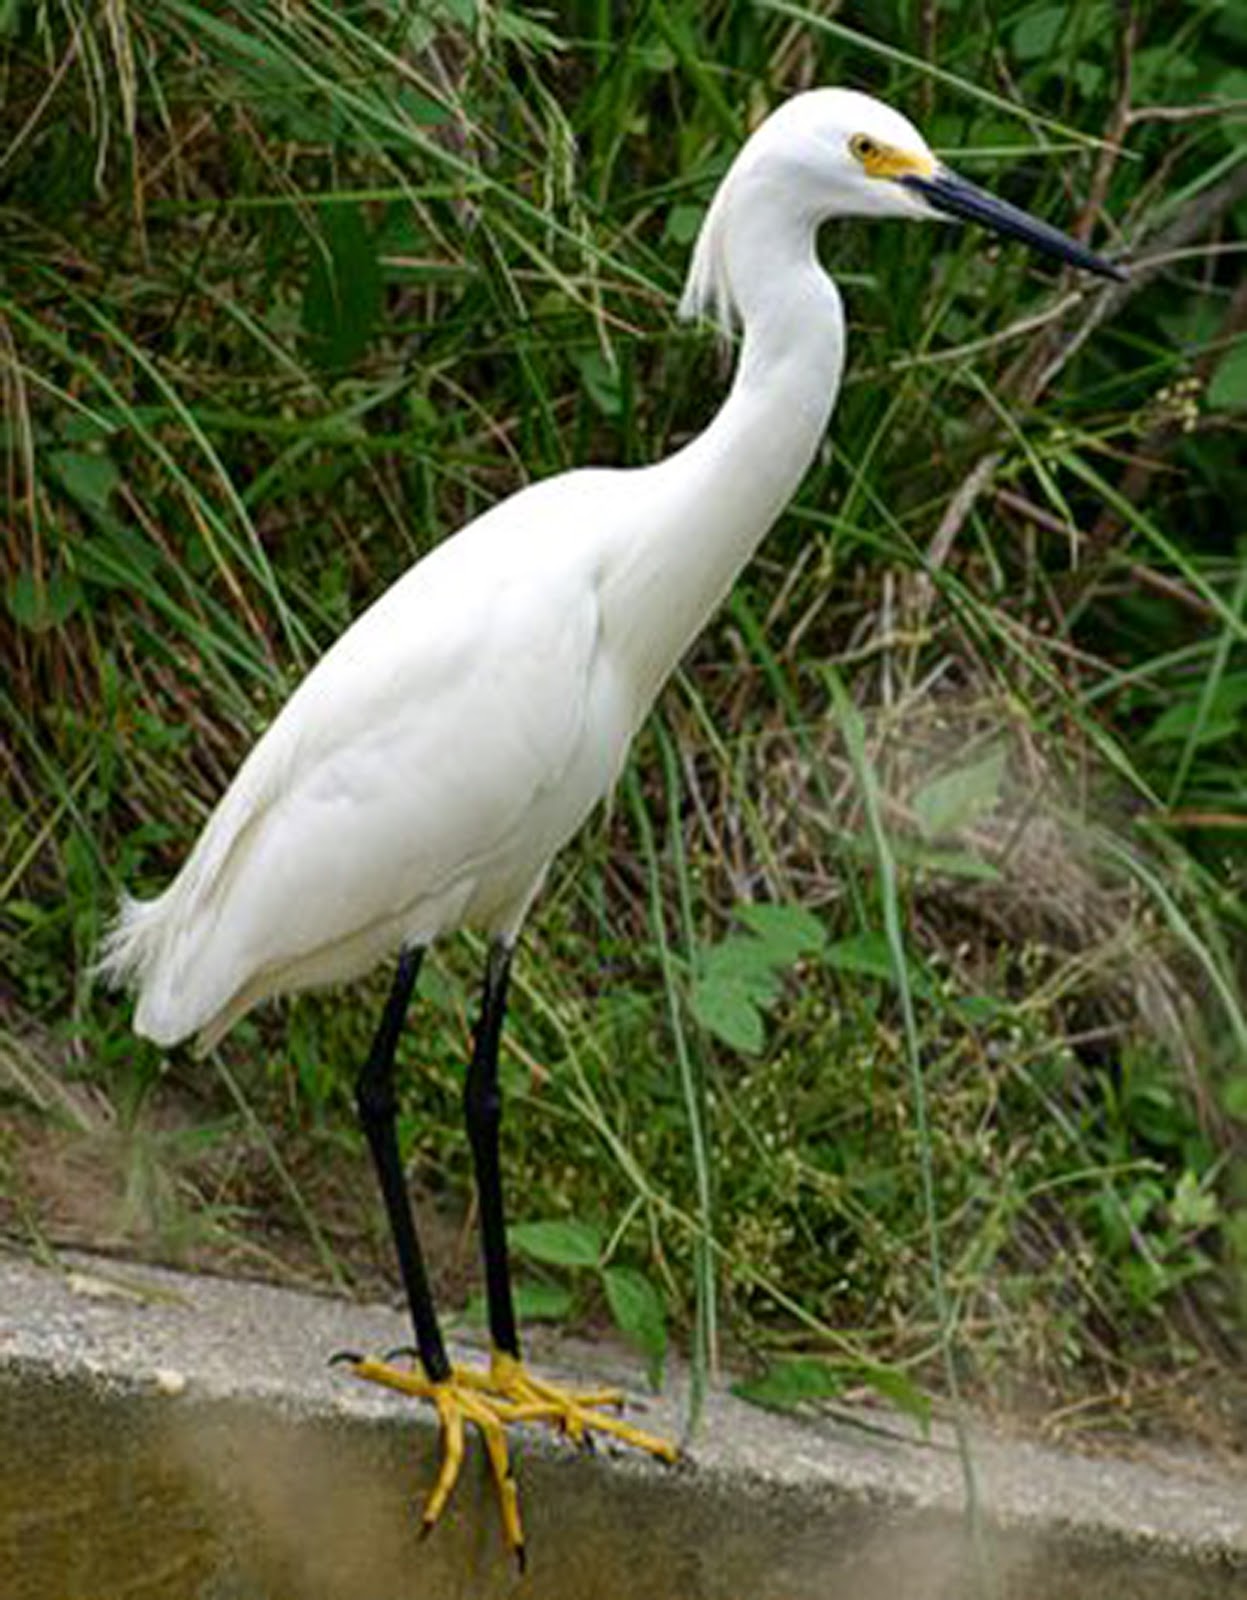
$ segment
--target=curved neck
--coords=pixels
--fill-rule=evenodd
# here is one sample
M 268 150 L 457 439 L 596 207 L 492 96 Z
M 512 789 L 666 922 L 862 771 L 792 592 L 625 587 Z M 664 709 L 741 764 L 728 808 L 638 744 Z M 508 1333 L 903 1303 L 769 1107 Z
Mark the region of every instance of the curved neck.
M 839 292 L 816 261 L 813 223 L 801 229 L 751 231 L 752 257 L 732 283 L 746 330 L 730 394 L 710 424 L 677 454 L 634 474 L 640 493 L 609 568 L 602 589 L 604 624 L 617 639 L 638 696 L 638 719 L 798 487 L 819 446 L 835 402 L 843 364 L 844 324 Z
M 728 525 L 739 525 L 742 539 L 753 535 L 743 555 L 746 559 L 797 488 L 821 441 L 835 404 L 843 366 L 844 322 L 839 293 L 814 256 L 812 234 L 805 262 L 766 274 L 774 289 L 760 296 L 754 308 L 743 299 L 744 337 L 731 388 L 724 405 L 704 431 L 667 464 L 690 463 L 704 457 L 716 476 L 716 483 L 706 486 L 729 512 Z M 725 543 L 727 527 L 713 542 Z
M 794 206 L 761 164 L 728 181 L 727 207 L 715 223 L 715 243 L 726 288 L 744 327 L 743 343 L 730 393 L 719 413 L 701 435 L 664 466 L 672 473 L 705 474 L 699 490 L 711 497 L 722 519 L 712 541 L 717 548 L 738 558 L 733 573 L 758 543 L 797 486 L 818 447 L 834 406 L 843 364 L 844 320 L 839 293 L 818 262 L 816 251 L 818 216 Z

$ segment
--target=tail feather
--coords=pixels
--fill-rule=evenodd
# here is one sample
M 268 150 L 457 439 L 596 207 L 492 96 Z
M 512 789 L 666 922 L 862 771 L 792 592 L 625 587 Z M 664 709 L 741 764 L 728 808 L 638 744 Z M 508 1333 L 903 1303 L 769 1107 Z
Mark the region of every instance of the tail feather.
M 176 884 L 160 896 L 146 901 L 123 894 L 114 920 L 102 940 L 90 973 L 111 987 L 133 990 L 138 996 L 134 1020 L 135 1031 L 163 1046 L 173 1046 L 196 1029 L 197 1019 L 186 1019 L 185 1007 L 177 1004 L 167 976 L 172 902 Z

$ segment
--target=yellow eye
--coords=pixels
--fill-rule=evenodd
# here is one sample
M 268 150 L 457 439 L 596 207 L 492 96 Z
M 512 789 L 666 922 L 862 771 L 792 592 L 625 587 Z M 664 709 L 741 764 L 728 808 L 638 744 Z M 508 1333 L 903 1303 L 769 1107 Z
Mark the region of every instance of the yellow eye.
M 881 153 L 881 148 L 876 141 L 866 134 L 858 134 L 851 137 L 849 141 L 849 149 L 854 156 L 864 164 L 873 158 L 877 158 Z

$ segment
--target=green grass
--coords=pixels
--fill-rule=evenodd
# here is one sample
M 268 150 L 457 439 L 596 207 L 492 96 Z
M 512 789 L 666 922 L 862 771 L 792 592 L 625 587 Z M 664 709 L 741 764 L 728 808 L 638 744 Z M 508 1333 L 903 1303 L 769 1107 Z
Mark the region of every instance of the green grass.
M 807 82 L 854 82 L 903 106 L 966 172 L 1067 227 L 1095 195 L 1094 237 L 1139 263 L 1124 290 L 1072 284 L 968 230 L 828 228 L 823 252 L 847 290 L 851 363 L 827 448 L 736 594 L 666 693 L 614 804 L 560 860 L 524 941 L 509 1039 L 507 1173 L 517 1223 L 585 1222 L 592 1236 L 528 1232 L 529 1313 L 617 1320 L 657 1363 L 664 1322 L 706 1378 L 723 1360 L 767 1369 L 772 1400 L 863 1380 L 913 1399 L 911 1383 L 1040 1407 L 1208 1370 L 1241 1342 L 1247 1199 L 1237 1167 L 1247 1109 L 1243 968 L 1247 802 L 1247 563 L 1237 527 L 1247 390 L 1239 264 L 1247 230 L 1243 116 L 1197 114 L 1209 96 L 1242 101 L 1241 21 L 1225 7 L 1145 8 L 1126 43 L 1104 3 L 837 12 L 786 4 L 496 6 L 131 4 L 122 13 L 18 0 L 0 36 L 0 348 L 6 475 L 0 986 L 0 1189 L 10 1227 L 56 1241 L 56 1207 L 31 1202 L 20 1149 L 43 1124 L 107 1145 L 121 1200 L 101 1232 L 194 1260 L 206 1234 L 248 1263 L 285 1256 L 322 1281 L 367 1279 L 334 1173 L 364 1174 L 349 1098 L 379 987 L 272 1008 L 232 1034 L 215 1065 L 162 1060 L 128 1035 L 125 1003 L 90 991 L 83 973 L 118 890 L 165 883 L 253 737 L 320 650 L 406 564 L 519 483 L 581 462 L 648 462 L 703 424 L 724 381 L 713 339 L 672 319 L 690 241 L 719 173 L 756 115 Z M 480 952 L 465 941 L 437 954 L 406 1051 L 403 1136 L 422 1189 L 454 1217 L 467 1205 L 468 1157 L 457 1108 Z

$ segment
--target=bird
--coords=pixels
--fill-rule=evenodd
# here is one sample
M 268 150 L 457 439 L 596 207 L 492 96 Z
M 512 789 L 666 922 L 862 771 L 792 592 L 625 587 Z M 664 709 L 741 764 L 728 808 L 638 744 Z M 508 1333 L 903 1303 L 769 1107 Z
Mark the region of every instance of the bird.
M 826 432 L 843 372 L 846 330 L 841 295 L 816 254 L 820 226 L 836 219 L 963 220 L 1016 240 L 1055 260 L 1109 279 L 1126 273 L 1069 236 L 956 175 L 901 112 L 849 87 L 822 87 L 787 98 L 742 143 L 699 227 L 679 311 L 741 338 L 729 392 L 711 422 L 672 455 L 642 467 L 581 467 L 525 485 L 437 544 L 363 611 L 310 670 L 243 761 L 171 884 L 155 899 L 123 898 L 95 962 L 100 978 L 135 991 L 134 1031 L 168 1049 L 188 1039 L 208 1051 L 254 1006 L 273 996 L 354 979 L 396 957 L 395 974 L 373 1042 L 355 1080 L 355 1103 L 385 1204 L 415 1342 L 411 1363 L 352 1354 L 356 1374 L 434 1405 L 442 1453 L 422 1518 L 425 1533 L 438 1521 L 458 1477 L 467 1426 L 479 1428 L 497 1492 L 504 1544 L 522 1565 L 525 1545 L 507 1432 L 517 1422 L 545 1423 L 580 1443 L 602 1433 L 669 1462 L 676 1448 L 626 1421 L 611 1390 L 576 1392 L 534 1376 L 522 1359 L 508 1264 L 500 1151 L 499 1050 L 514 949 L 553 859 L 617 783 L 633 740 L 665 682 L 796 491 Z M 443 1339 L 404 1177 L 396 1132 L 395 1056 L 425 951 L 437 940 L 469 928 L 486 942 L 483 993 L 465 1078 L 464 1105 L 477 1197 L 491 1352 L 487 1368 L 452 1363 Z

